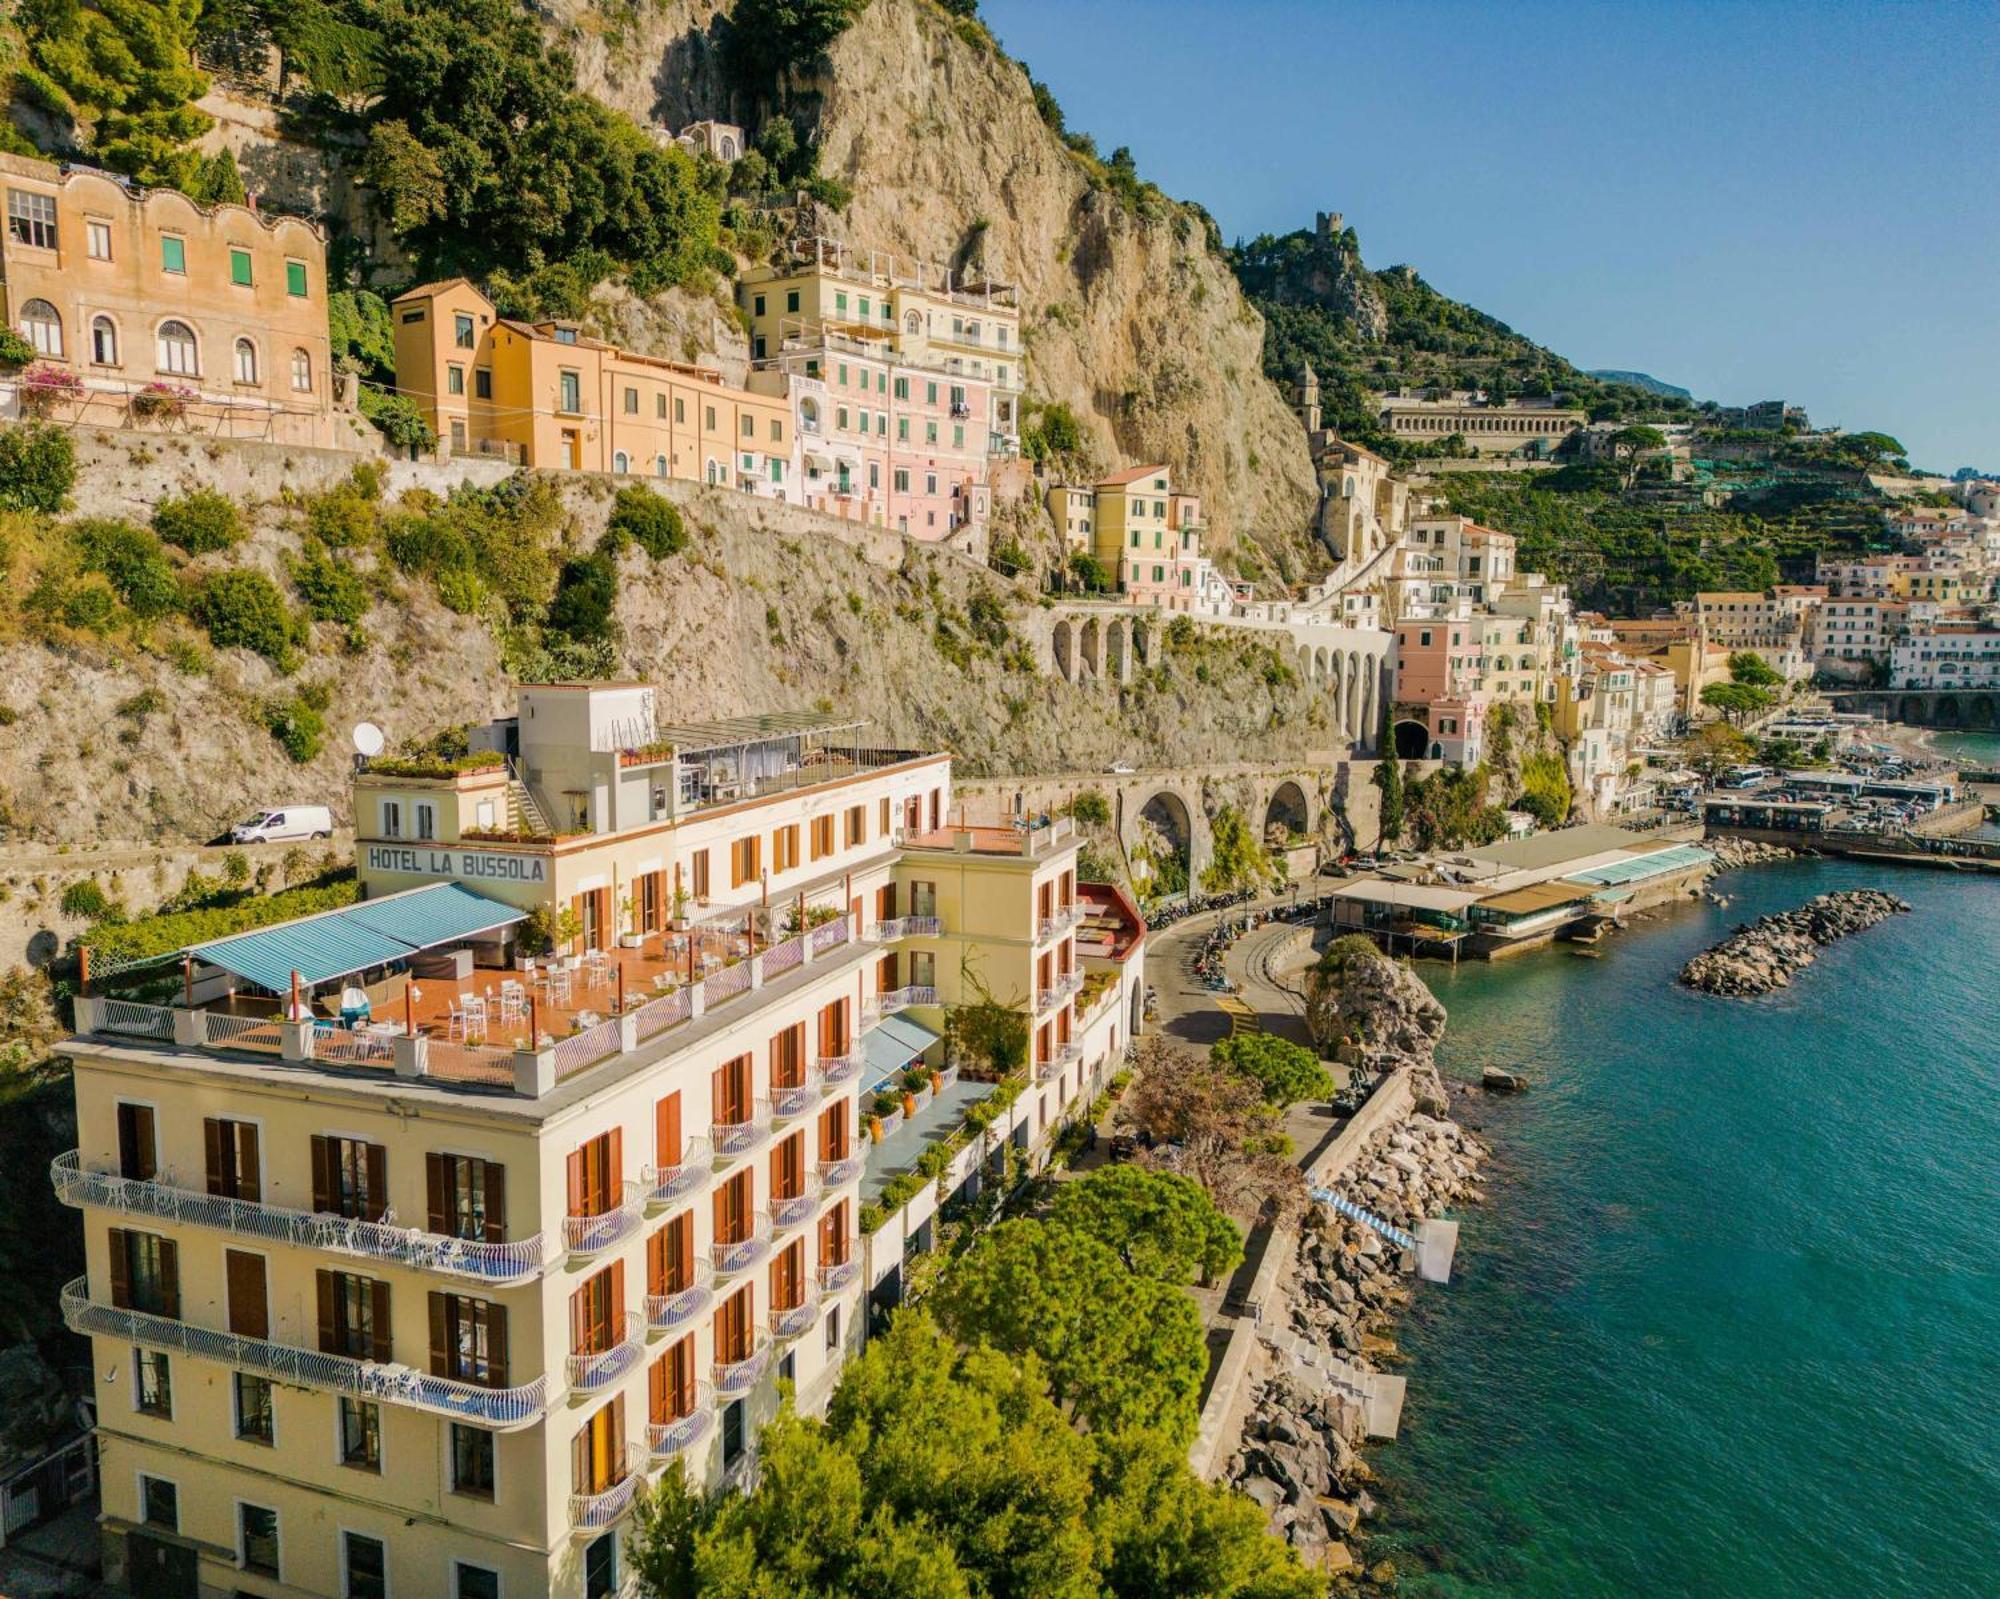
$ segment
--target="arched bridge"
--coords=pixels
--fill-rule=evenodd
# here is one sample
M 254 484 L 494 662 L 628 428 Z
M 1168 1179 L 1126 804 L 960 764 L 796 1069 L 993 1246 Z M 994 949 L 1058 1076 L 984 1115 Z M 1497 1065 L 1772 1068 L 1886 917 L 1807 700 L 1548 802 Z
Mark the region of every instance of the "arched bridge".
M 1920 727 L 1982 731 L 2000 731 L 2000 689 L 1918 689 L 1830 690 L 1826 696 L 1838 710 L 1869 715 Z

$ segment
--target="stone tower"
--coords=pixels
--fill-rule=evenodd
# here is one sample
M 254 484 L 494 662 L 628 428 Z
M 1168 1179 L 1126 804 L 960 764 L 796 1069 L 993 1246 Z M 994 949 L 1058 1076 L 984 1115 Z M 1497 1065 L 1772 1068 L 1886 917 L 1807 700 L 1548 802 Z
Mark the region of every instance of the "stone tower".
M 1337 211 L 1316 213 L 1315 233 L 1319 241 L 1324 243 L 1336 240 L 1344 232 L 1344 214 Z
M 1322 412 L 1319 383 L 1310 362 L 1306 360 L 1302 367 L 1302 375 L 1298 390 L 1298 413 L 1309 436 L 1319 433 L 1322 426 Z

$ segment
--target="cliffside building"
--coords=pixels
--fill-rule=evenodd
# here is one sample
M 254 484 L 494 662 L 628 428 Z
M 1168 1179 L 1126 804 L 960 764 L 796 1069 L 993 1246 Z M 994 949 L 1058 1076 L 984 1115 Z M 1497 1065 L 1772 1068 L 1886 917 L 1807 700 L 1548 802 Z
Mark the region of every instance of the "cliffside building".
M 1460 437 L 1475 455 L 1547 458 L 1570 435 L 1588 424 L 1586 412 L 1556 406 L 1553 402 L 1490 402 L 1476 392 L 1458 392 L 1438 397 L 1402 392 L 1380 396 L 1380 426 L 1392 436 L 1414 443 L 1441 443 L 1454 436 Z

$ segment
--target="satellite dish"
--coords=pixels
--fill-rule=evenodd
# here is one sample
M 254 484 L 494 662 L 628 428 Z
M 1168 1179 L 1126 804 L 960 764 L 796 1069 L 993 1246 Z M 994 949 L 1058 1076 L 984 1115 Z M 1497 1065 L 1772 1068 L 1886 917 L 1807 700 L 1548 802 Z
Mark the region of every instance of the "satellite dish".
M 372 757 L 380 754 L 385 747 L 385 737 L 381 729 L 371 722 L 363 721 L 354 726 L 351 736 L 355 749 L 363 756 Z

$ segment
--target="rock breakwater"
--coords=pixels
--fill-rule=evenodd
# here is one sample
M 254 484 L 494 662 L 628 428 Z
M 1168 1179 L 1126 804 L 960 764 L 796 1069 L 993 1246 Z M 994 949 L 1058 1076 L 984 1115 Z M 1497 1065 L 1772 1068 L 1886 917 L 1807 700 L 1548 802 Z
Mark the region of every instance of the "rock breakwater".
M 1680 982 L 1701 992 L 1730 996 L 1752 996 L 1770 993 L 1789 984 L 1795 975 L 1814 961 L 1820 948 L 1912 908 L 1906 901 L 1888 892 L 1862 889 L 1838 891 L 1818 896 L 1795 910 L 1763 917 L 1690 960 L 1680 972 Z
M 1715 856 L 1717 872 L 1752 865 L 1797 859 L 1800 852 L 1792 847 L 1749 839 L 1732 837 L 1715 837 L 1702 840 L 1702 846 Z

